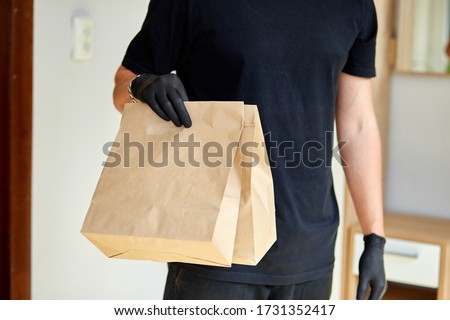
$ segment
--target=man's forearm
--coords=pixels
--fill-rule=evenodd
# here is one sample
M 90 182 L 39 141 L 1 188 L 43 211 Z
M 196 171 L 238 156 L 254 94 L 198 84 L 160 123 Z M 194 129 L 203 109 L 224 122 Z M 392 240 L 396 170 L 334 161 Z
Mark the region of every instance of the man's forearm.
M 341 151 L 341 155 L 347 165 L 344 169 L 346 178 L 363 232 L 366 235 L 373 233 L 384 237 L 383 216 L 382 183 L 382 169 L 381 142 L 378 128 L 375 117 L 373 117 L 362 123 L 359 126 L 340 135 L 338 139 L 347 141 L 347 143 Z

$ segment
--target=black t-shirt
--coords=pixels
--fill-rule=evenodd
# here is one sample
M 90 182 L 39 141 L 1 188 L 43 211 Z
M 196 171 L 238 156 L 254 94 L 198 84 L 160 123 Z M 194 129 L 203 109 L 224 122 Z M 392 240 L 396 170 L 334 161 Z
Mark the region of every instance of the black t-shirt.
M 377 25 L 375 8 L 372 0 L 152 0 L 142 29 L 131 42 L 122 64 L 135 73 L 167 74 L 175 69 L 185 87 L 190 100 L 241 101 L 258 106 L 273 173 L 277 222 L 277 241 L 257 266 L 234 265 L 229 268 L 182 264 L 186 268 L 194 271 L 200 276 L 228 281 L 278 285 L 301 282 L 316 279 L 332 271 L 334 262 L 334 248 L 339 217 L 331 173 L 332 142 L 338 77 L 341 72 L 363 77 L 375 77 L 374 60 Z

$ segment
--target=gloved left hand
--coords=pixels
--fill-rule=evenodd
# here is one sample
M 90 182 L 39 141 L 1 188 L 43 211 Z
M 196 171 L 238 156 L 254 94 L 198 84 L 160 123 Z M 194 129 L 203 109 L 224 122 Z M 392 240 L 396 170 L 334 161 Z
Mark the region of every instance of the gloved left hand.
M 387 284 L 384 267 L 384 248 L 386 241 L 384 238 L 375 234 L 369 234 L 371 235 L 364 236 L 365 248 L 359 262 L 359 280 L 357 292 L 357 300 L 364 300 L 370 283 L 370 291 L 369 300 L 380 300 L 383 296 L 387 289 Z

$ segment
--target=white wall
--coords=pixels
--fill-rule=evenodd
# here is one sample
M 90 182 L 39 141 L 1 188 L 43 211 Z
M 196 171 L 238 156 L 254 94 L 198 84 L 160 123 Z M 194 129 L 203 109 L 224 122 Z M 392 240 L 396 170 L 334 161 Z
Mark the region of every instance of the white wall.
M 79 233 L 101 170 L 101 164 L 105 157 L 102 153 L 103 144 L 114 139 L 121 117 L 112 104 L 113 77 L 128 43 L 140 27 L 147 9 L 148 0 L 63 0 L 35 0 L 35 7 L 33 164 L 32 241 L 32 299 L 160 299 L 162 295 L 166 271 L 166 264 L 108 259 Z M 94 59 L 86 62 L 73 62 L 70 57 L 72 37 L 71 28 L 71 18 L 78 13 L 88 14 L 94 20 Z
M 113 140 L 119 125 L 120 115 L 114 109 L 112 102 L 113 77 L 129 42 L 142 23 L 147 8 L 148 0 L 83 0 L 35 0 L 34 89 L 33 168 L 32 235 L 32 299 L 161 299 L 166 273 L 166 264 L 148 262 L 108 259 L 86 239 L 79 232 L 102 168 L 101 164 L 105 157 L 102 152 L 103 143 Z M 94 21 L 94 57 L 92 61 L 74 62 L 70 57 L 72 40 L 71 19 L 75 14 L 87 14 Z M 340 230 L 336 254 L 336 266 L 332 298 L 339 299 L 340 285 L 342 234 Z M 342 205 L 344 180 L 341 168 L 335 168 L 335 185 L 338 201 Z
M 430 76 L 394 75 L 392 82 L 392 90 L 390 124 L 388 163 L 388 172 L 386 200 L 386 209 L 389 210 L 420 215 L 424 215 L 450 219 L 450 77 Z

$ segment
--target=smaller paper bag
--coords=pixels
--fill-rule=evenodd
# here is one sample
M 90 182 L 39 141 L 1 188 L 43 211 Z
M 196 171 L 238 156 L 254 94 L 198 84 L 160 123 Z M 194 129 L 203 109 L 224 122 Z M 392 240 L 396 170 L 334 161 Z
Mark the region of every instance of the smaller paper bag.
M 233 263 L 251 265 L 255 265 L 260 261 L 276 240 L 276 230 L 274 196 L 273 183 L 270 167 L 264 141 L 264 137 L 257 107 L 253 105 L 245 105 L 244 110 L 244 127 L 240 139 L 240 151 L 237 155 L 240 161 L 241 173 L 241 195 L 234 252 L 233 259 Z

